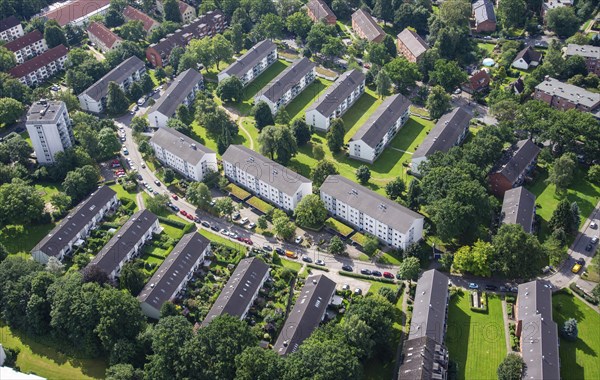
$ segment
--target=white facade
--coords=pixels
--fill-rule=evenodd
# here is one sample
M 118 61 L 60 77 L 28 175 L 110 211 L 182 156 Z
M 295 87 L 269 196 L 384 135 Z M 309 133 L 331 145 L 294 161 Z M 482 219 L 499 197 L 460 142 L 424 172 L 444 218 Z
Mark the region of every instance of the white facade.
M 309 85 L 313 82 L 316 76 L 316 72 L 314 66 L 308 73 L 301 78 L 294 84 L 286 84 L 287 90 L 276 100 L 272 100 L 265 96 L 265 92 L 255 98 L 255 103 L 263 101 L 268 105 L 271 110 L 271 113 L 275 115 L 281 107 L 283 107 L 291 102 L 295 98 Z
M 162 163 L 170 167 L 193 181 L 202 181 L 207 173 L 218 171 L 216 153 L 205 153 L 199 162 L 195 163 L 189 161 L 183 157 L 181 150 L 171 150 L 168 145 L 166 146 L 162 146 L 152 140 L 150 144 L 154 150 L 156 158 Z
M 22 64 L 33 56 L 39 55 L 43 53 L 48 50 L 47 44 L 43 38 L 14 52 L 15 57 L 18 64 Z
M 533 61 L 529 64 L 527 63 L 525 59 L 521 58 L 517 60 L 516 60 L 512 63 L 512 67 L 523 70 L 527 70 L 531 67 L 534 67 L 538 65 L 540 63 Z
M 17 25 L 0 32 L 0 40 L 3 40 L 8 42 L 16 39 L 23 36 L 24 35 L 24 31 L 21 24 L 20 23 Z
M 362 82 L 358 84 L 354 90 L 344 99 L 339 103 L 334 111 L 326 115 L 322 114 L 317 108 L 306 111 L 306 122 L 318 131 L 328 131 L 330 125 L 332 120 L 340 117 L 357 101 L 364 92 L 365 88 L 365 81 Z
M 194 102 L 198 92 L 204 88 L 204 84 L 203 77 L 196 72 L 197 76 L 191 74 L 187 76 L 185 72 L 179 75 L 175 82 L 171 84 L 174 89 L 169 88 L 154 106 L 152 106 L 148 114 L 148 120 L 151 127 L 156 128 L 166 128 L 170 118 L 175 116 L 177 108 L 182 104 L 188 107 Z M 188 83 L 184 82 L 189 78 L 197 78 L 195 84 L 190 88 Z
M 10 73 L 18 78 L 20 82 L 28 86 L 33 87 L 38 85 L 44 82 L 51 77 L 65 68 L 64 64 L 67 58 L 67 49 L 59 45 L 60 46 L 53 49 L 64 49 L 64 55 L 59 56 L 55 59 L 39 67 L 33 67 L 22 74 L 15 75 L 12 73 L 21 72 L 23 67 L 29 67 L 31 61 L 38 59 L 41 55 L 23 63 L 23 64 L 12 69 Z M 49 50 L 43 53 L 46 54 L 53 52 Z
M 34 104 L 31 108 L 27 118 L 26 127 L 32 143 L 39 164 L 52 164 L 57 153 L 65 150 L 73 145 L 73 135 L 70 118 L 66 106 L 64 102 L 48 102 L 46 105 L 42 104 Z M 49 108 L 53 108 L 54 118 L 43 117 L 45 116 L 38 117 L 39 113 L 31 112 L 34 110 L 40 110 L 45 113 Z
M 240 80 L 245 87 L 256 78 L 270 66 L 277 61 L 278 57 L 276 46 L 270 53 L 252 67 L 245 72 L 238 75 L 236 75 Z M 225 79 L 230 77 L 231 75 L 225 71 L 218 74 L 218 81 L 220 82 Z

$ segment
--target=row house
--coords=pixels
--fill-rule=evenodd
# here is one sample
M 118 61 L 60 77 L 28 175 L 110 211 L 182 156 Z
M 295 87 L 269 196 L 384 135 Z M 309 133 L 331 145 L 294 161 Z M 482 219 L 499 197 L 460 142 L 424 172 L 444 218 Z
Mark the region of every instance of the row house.
M 522 186 L 520 186 L 506 191 L 504 195 L 500 220 L 502 224 L 517 224 L 522 226 L 524 231 L 528 233 L 533 233 L 534 229 L 536 210 L 536 196 Z
M 147 35 L 151 34 L 153 30 L 154 30 L 160 26 L 160 23 L 149 16 L 143 12 L 133 7 L 128 5 L 123 12 L 123 16 L 125 20 L 130 21 L 138 21 L 142 22 L 144 30 Z
M 589 73 L 593 73 L 600 76 L 600 47 L 590 45 L 586 45 L 568 44 L 565 50 L 565 58 L 568 58 L 572 56 L 580 56 L 584 58 L 588 72 Z
M 570 84 L 561 82 L 551 77 L 547 76 L 544 80 L 535 87 L 534 99 L 543 101 L 552 107 L 559 110 L 564 111 L 571 109 L 576 109 L 583 112 L 594 112 L 600 108 L 600 94 L 591 92 L 580 87 Z
M 74 0 L 63 3 L 58 6 L 53 7 L 41 16 L 46 20 L 54 20 L 62 27 L 69 25 L 81 27 L 85 25 L 95 16 L 103 16 L 107 13 L 110 6 L 110 0 L 96 0 L 92 1 L 88 0 Z
M 277 46 L 270 40 L 263 40 L 255 45 L 233 63 L 218 74 L 218 81 L 220 82 L 227 78 L 234 76 L 236 77 L 242 82 L 243 86 L 247 86 L 250 83 L 274 63 L 278 60 L 278 55 Z
M 21 64 L 30 59 L 43 53 L 49 49 L 44 39 L 43 35 L 39 30 L 35 29 L 25 35 L 5 44 L 4 47 L 12 52 L 15 56 L 17 64 Z
M 309 17 L 316 23 L 323 22 L 329 25 L 335 25 L 337 21 L 337 18 L 329 6 L 322 0 L 309 0 L 306 6 L 306 10 Z
M 369 13 L 362 9 L 360 9 L 355 12 L 351 15 L 352 23 L 352 28 L 353 30 L 359 38 L 364 39 L 370 42 L 375 42 L 377 43 L 382 42 L 386 35 L 382 28 L 381 28 Z
M 312 182 L 299 174 L 241 145 L 230 145 L 222 156 L 225 176 L 231 181 L 245 188 L 255 195 L 267 201 L 272 203 L 286 211 L 293 211 L 304 196 L 312 194 Z
M 430 48 L 426 41 L 422 38 L 415 32 L 407 28 L 406 28 L 397 35 L 397 47 L 398 53 L 405 57 L 408 61 L 413 63 L 417 63 L 422 55 Z
M 18 79 L 22 83 L 31 87 L 34 87 L 41 84 L 54 75 L 65 69 L 65 62 L 67 58 L 68 49 L 62 44 L 48 50 L 37 56 L 11 69 L 9 72 L 12 76 Z
M 318 131 L 328 131 L 331 121 L 335 118 L 339 118 L 357 101 L 364 92 L 365 88 L 365 76 L 360 70 L 354 69 L 344 73 L 337 79 L 335 83 L 328 88 L 322 96 L 309 106 L 306 112 L 306 122 Z
M 23 28 L 19 20 L 14 16 L 10 16 L 6 18 L 1 20 L 0 21 L 0 40 L 9 42 L 23 36 L 24 32 Z
M 42 165 L 51 164 L 55 163 L 55 158 L 56 154 L 72 147 L 75 141 L 72 128 L 72 123 L 65 103 L 61 101 L 53 101 L 41 100 L 36 102 L 29 108 L 25 125 L 31 140 L 36 156 L 37 162 Z
M 103 24 L 99 22 L 93 22 L 88 25 L 87 32 L 88 36 L 91 42 L 95 44 L 101 51 L 105 53 L 110 51 L 118 47 L 122 44 L 123 40 Z
M 81 246 L 86 238 L 92 230 L 96 228 L 98 224 L 104 217 L 108 213 L 116 209 L 119 203 L 116 192 L 106 186 L 102 186 L 86 199 L 78 205 L 55 227 L 30 251 L 34 260 L 42 264 L 46 264 L 51 256 L 61 261 L 67 256 L 71 255 L 76 247 Z
M 500 160 L 496 163 L 495 167 L 489 175 L 489 180 L 491 192 L 498 197 L 503 197 L 508 190 L 522 185 L 536 166 L 537 162 L 537 157 L 541 149 L 530 139 L 519 141 L 504 152 Z

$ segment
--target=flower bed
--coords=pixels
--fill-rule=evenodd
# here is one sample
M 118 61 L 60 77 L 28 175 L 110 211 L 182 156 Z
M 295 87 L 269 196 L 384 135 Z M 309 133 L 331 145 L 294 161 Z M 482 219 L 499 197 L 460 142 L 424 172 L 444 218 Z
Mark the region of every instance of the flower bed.
M 229 194 L 242 201 L 248 199 L 251 195 L 249 192 L 234 184 L 231 183 L 225 187 L 225 190 L 230 193 Z
M 337 220 L 330 217 L 326 220 L 325 225 L 336 232 L 344 238 L 346 238 L 354 232 L 354 230 L 350 227 L 343 223 Z
M 272 211 L 275 207 L 262 200 L 261 199 L 254 196 L 247 200 L 246 203 L 254 208 L 264 214 L 267 214 Z

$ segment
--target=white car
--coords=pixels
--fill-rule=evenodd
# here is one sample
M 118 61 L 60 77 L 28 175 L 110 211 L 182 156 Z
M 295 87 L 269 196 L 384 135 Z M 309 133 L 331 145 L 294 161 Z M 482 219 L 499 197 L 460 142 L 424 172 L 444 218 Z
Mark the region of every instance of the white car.
M 250 223 L 245 227 L 248 229 L 252 229 L 257 226 L 256 225 L 256 224 L 252 222 Z
M 144 96 L 138 100 L 137 103 L 138 106 L 142 106 L 146 101 L 146 97 Z
M 241 219 L 239 223 L 242 225 L 246 224 L 249 220 L 247 217 L 245 217 Z
M 230 231 L 229 233 L 229 237 L 234 238 L 232 239 L 237 239 L 238 237 L 238 235 L 234 232 Z
M 304 239 L 300 236 L 297 236 L 294 241 L 295 241 L 296 244 L 301 244 L 303 240 Z
M 229 232 L 227 230 L 223 229 L 222 229 L 219 231 L 222 235 L 227 236 L 229 235 Z
M 593 220 L 590 224 L 590 226 L 592 229 L 596 229 L 598 226 L 596 222 L 594 221 Z
M 591 243 L 593 244 L 597 244 L 599 240 L 600 239 L 596 236 L 594 236 L 593 238 L 592 236 Z

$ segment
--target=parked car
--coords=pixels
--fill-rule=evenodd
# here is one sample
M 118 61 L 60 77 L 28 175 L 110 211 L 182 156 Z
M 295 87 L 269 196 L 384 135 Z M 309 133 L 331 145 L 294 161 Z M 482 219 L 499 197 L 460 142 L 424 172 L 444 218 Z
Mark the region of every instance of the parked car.
M 156 185 L 160 187 L 161 185 L 161 184 L 159 180 L 155 180 L 154 182 Z
M 353 267 L 349 265 L 346 264 L 342 266 L 342 270 L 346 271 L 351 272 L 353 271 Z
M 245 217 L 241 219 L 239 223 L 242 225 L 246 224 L 249 220 L 247 217 Z
M 222 235 L 227 236 L 229 235 L 229 232 L 227 230 L 223 229 L 222 229 L 219 231 Z
M 350 290 L 350 288 L 349 284 L 345 284 L 342 286 L 342 290 L 347 291 L 345 290 Z
M 364 275 L 371 275 L 372 273 L 370 269 L 367 269 L 365 268 L 360 270 L 360 273 Z
M 590 251 L 591 251 L 593 247 L 592 243 L 588 243 L 585 248 L 585 250 L 589 252 Z
M 266 244 L 262 246 L 262 249 L 268 252 L 272 252 L 273 250 L 273 248 L 269 245 Z
M 504 286 L 500 286 L 499 289 L 500 292 L 507 292 L 509 289 Z
M 383 272 L 383 277 L 390 279 L 394 279 L 395 278 L 393 274 L 389 272 Z
M 324 266 L 326 265 L 324 261 L 320 259 L 318 260 L 317 261 L 316 259 L 315 264 L 320 266 Z
M 591 243 L 593 244 L 597 244 L 599 240 L 600 239 L 596 236 L 594 236 L 593 238 L 592 236 Z
M 486 290 L 495 291 L 497 290 L 497 286 L 491 284 L 487 284 L 485 287 Z
M 246 227 L 248 229 L 252 229 L 256 227 L 256 224 L 252 222 L 253 223 L 249 223 Z
M 468 287 L 470 288 L 468 289 L 479 289 L 479 285 L 475 283 L 469 283 Z
M 354 294 L 357 295 L 362 295 L 362 289 L 358 288 L 357 287 L 354 291 Z
M 218 230 L 220 229 L 216 226 L 214 225 L 210 227 L 210 229 L 216 232 L 220 231 Z
M 579 258 L 577 261 L 577 263 L 583 266 L 584 264 L 585 266 L 585 260 L 583 258 Z
M 209 225 L 211 224 L 206 221 L 202 221 L 201 224 L 203 226 L 206 228 L 210 228 L 211 226 Z
M 371 275 L 377 277 L 381 277 L 382 275 L 382 273 L 380 271 L 374 270 L 371 273 Z
M 593 220 L 590 224 L 590 227 L 593 229 L 597 229 L 598 226 L 596 222 L 594 221 Z
M 298 256 L 295 252 L 291 251 L 287 250 L 289 251 L 285 251 L 285 253 L 286 257 L 296 259 L 298 258 Z
M 238 237 L 238 236 L 235 232 L 231 231 L 230 230 L 229 235 L 230 237 L 234 239 L 237 239 Z
M 301 236 L 297 236 L 294 241 L 297 244 L 301 244 L 303 239 Z
M 137 101 L 137 105 L 140 106 L 141 106 L 146 102 L 146 98 L 147 97 L 143 96 Z
M 577 263 L 572 267 L 572 270 L 571 268 L 572 273 L 576 274 L 581 270 L 582 266 L 581 264 Z
M 195 216 L 193 219 L 195 223 L 200 223 L 201 221 L 199 217 Z
M 170 207 L 173 211 L 178 212 L 180 211 L 178 210 L 180 210 L 178 206 L 174 205 L 171 205 Z
M 239 219 L 241 216 L 239 212 L 235 212 L 232 216 L 232 219 L 235 220 Z
M 309 257 L 305 255 L 303 256 L 302 257 L 302 261 L 309 263 L 312 263 L 312 259 Z
M 123 149 L 123 153 L 125 156 L 129 155 L 129 152 L 127 148 L 125 148 Z
M 171 194 L 172 199 L 177 200 L 178 200 L 178 196 L 175 194 Z
M 184 210 L 180 210 L 180 214 L 186 216 L 187 214 L 188 213 Z
M 140 166 L 143 168 L 147 168 L 146 167 L 145 163 L 142 162 Z
M 186 216 L 187 218 L 188 219 L 193 221 L 194 220 L 194 216 L 188 213 Z
M 285 252 L 282 248 L 278 247 L 277 248 L 276 246 L 275 251 L 278 255 L 282 255 L 282 257 L 285 253 Z

